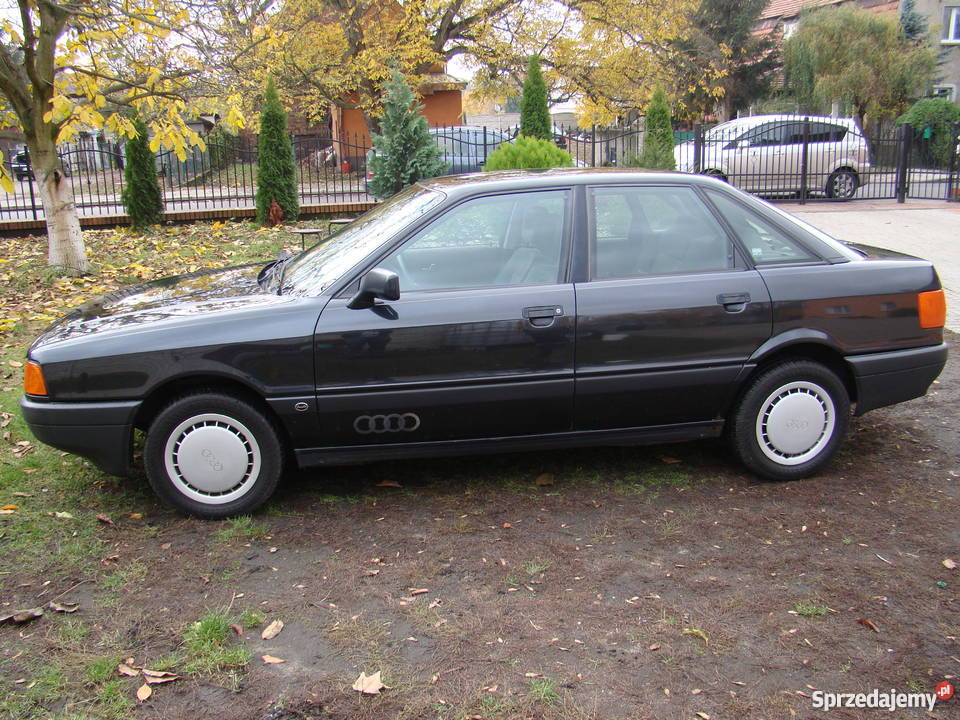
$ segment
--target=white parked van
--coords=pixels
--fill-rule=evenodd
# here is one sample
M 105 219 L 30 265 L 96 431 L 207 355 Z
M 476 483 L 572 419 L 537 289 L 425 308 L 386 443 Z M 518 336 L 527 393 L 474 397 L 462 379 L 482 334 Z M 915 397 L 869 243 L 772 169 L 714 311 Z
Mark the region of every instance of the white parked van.
M 802 184 L 802 156 L 804 144 L 804 120 L 809 120 L 809 134 L 807 138 L 807 189 L 812 192 L 822 192 L 829 198 L 850 199 L 866 180 L 870 166 L 868 145 L 860 129 L 852 118 L 788 115 L 760 115 L 735 119 L 711 128 L 705 134 L 700 167 L 703 174 L 719 177 L 744 190 L 759 194 L 778 194 L 799 192 Z M 674 151 L 678 171 L 694 171 L 694 140 L 676 146 Z

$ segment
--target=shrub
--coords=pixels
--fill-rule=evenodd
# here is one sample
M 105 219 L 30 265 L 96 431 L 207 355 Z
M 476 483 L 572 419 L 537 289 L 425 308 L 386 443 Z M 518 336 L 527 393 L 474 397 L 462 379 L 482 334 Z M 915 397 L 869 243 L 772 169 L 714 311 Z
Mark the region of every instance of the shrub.
M 918 101 L 898 119 L 899 123 L 908 123 L 916 130 L 922 133 L 927 142 L 931 159 L 938 165 L 945 167 L 949 166 L 951 155 L 955 150 L 957 139 L 956 130 L 960 120 L 960 106 L 944 98 L 926 98 Z
M 552 140 L 551 125 L 551 118 L 548 107 L 545 83 L 542 76 L 539 57 L 534 55 L 529 58 L 526 76 L 523 87 L 520 109 L 521 117 L 520 135 L 539 138 L 545 140 Z
M 126 140 L 125 147 L 126 162 L 124 171 L 125 187 L 122 192 L 122 200 L 131 225 L 136 230 L 141 232 L 150 226 L 161 222 L 164 207 L 163 196 L 158 180 L 155 158 L 149 146 L 149 131 L 144 121 L 138 117 L 132 120 L 138 136 Z
M 523 169 L 540 169 L 557 167 L 570 166 L 574 164 L 570 153 L 557 147 L 552 141 L 526 136 L 520 136 L 512 143 L 504 143 L 490 155 L 484 167 L 485 170 Z
M 282 209 L 284 218 L 293 221 L 299 216 L 298 194 L 294 164 L 292 144 L 287 132 L 287 118 L 278 96 L 273 80 L 269 79 L 267 84 L 260 119 L 260 131 L 258 141 L 256 207 L 256 219 L 261 225 L 270 223 L 270 211 L 274 200 Z
M 658 88 L 654 93 L 647 107 L 645 129 L 644 147 L 641 156 L 641 166 L 650 169 L 674 170 L 676 166 L 673 152 L 674 146 L 671 116 L 666 97 L 662 89 Z
M 446 172 L 448 165 L 441 158 L 441 152 L 434 138 L 428 131 L 426 118 L 422 114 L 423 106 L 416 102 L 413 92 L 400 73 L 394 70 L 385 87 L 384 111 L 380 124 L 381 134 L 374 134 L 372 139 L 373 149 L 368 163 L 373 176 L 369 184 L 370 192 L 379 199 L 385 199 L 423 178 L 433 177 Z

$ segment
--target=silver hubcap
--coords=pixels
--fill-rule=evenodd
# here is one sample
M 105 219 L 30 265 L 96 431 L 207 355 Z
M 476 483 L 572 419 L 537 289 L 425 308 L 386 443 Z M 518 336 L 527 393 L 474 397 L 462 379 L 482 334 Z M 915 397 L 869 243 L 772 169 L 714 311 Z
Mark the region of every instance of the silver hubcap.
M 769 395 L 762 405 L 756 421 L 756 436 L 760 448 L 766 457 L 781 465 L 798 465 L 816 457 L 829 441 L 833 433 L 836 417 L 834 405 L 829 393 L 817 384 L 805 381 L 787 383 Z
M 167 472 L 177 490 L 193 500 L 208 504 L 225 504 L 243 496 L 252 489 L 259 474 L 261 462 L 260 448 L 252 432 L 236 419 L 224 415 L 211 413 L 194 416 L 179 424 L 170 435 L 165 447 L 165 463 Z
M 842 172 L 834 176 L 832 186 L 833 195 L 836 197 L 845 198 L 852 196 L 856 189 L 854 177 L 849 172 Z

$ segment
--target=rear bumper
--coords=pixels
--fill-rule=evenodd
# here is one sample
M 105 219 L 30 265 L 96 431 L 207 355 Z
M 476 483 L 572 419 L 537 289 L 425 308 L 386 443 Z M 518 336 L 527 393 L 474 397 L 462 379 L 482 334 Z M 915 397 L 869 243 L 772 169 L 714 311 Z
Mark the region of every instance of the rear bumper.
M 945 343 L 940 345 L 889 352 L 846 357 L 857 384 L 857 415 L 861 415 L 867 411 L 923 396 L 931 384 L 943 370 L 947 359 L 947 347 Z
M 127 476 L 131 468 L 133 417 L 141 402 L 137 401 L 85 403 L 42 402 L 23 397 L 20 402 L 21 411 L 29 427 L 39 441 L 64 451 L 87 458 L 103 471 L 112 475 Z

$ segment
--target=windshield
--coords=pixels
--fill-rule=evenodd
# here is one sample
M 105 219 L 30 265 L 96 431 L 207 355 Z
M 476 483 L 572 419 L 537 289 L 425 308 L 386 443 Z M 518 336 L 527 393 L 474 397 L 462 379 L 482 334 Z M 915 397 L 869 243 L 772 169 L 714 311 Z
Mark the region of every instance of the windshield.
M 290 260 L 288 266 L 284 268 L 281 294 L 318 295 L 346 272 L 407 225 L 421 216 L 439 203 L 444 197 L 443 193 L 415 185 L 372 209 L 327 239 Z

